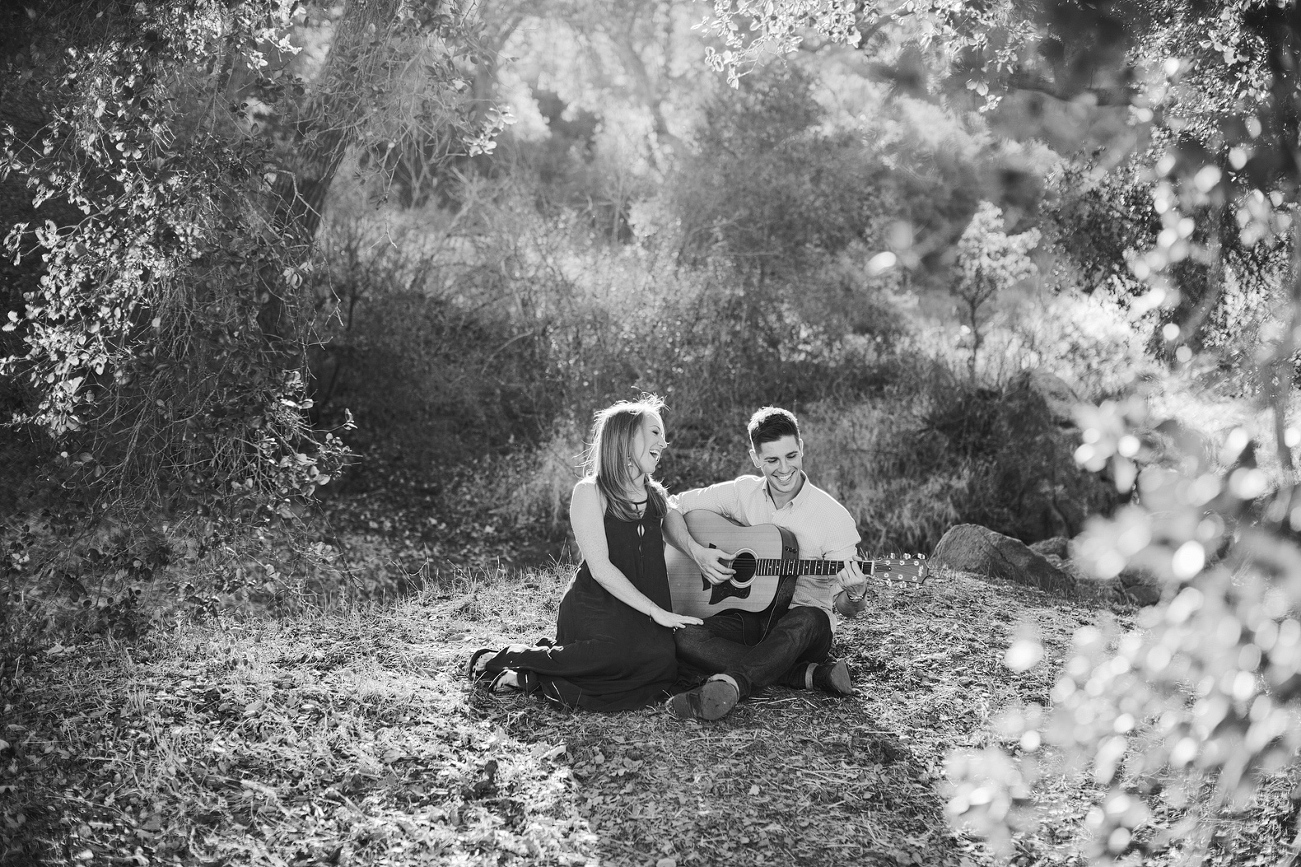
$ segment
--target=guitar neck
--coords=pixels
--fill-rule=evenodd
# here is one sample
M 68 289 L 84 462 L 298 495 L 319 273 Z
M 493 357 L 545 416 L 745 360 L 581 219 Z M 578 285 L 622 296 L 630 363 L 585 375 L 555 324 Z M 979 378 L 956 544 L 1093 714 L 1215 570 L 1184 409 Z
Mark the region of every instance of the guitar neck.
M 860 559 L 853 562 L 858 563 L 865 575 L 869 577 L 876 575 L 878 571 L 892 575 L 897 578 L 914 574 L 921 579 L 925 578 L 927 573 L 923 558 L 898 560 L 892 559 Z M 801 576 L 816 576 L 835 575 L 845 567 L 845 561 L 833 560 L 813 560 L 802 559 L 794 561 L 794 574 Z M 756 566 L 754 574 L 760 576 L 779 576 L 783 574 L 783 564 L 787 562 L 777 558 L 759 558 L 754 561 Z
M 844 567 L 844 561 L 820 560 L 811 560 L 802 559 L 795 561 L 795 575 L 833 575 L 839 573 Z M 760 576 L 777 576 L 783 574 L 783 565 L 789 562 L 778 559 L 770 559 L 762 558 L 756 560 L 756 574 Z M 870 560 L 863 564 L 868 565 Z

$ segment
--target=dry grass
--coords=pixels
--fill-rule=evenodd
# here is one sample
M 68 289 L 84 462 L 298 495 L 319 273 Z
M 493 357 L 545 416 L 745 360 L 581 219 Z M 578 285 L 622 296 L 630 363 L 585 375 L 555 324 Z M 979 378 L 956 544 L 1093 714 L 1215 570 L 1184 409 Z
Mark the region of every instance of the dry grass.
M 608 716 L 562 712 L 528 698 L 471 692 L 457 669 L 472 647 L 549 634 L 566 571 L 551 570 L 506 576 L 468 574 L 400 604 L 342 616 L 182 628 L 145 646 L 99 646 L 54 651 L 23 666 L 16 682 L 6 685 L 0 764 L 0 820 L 5 864 L 475 864 L 748 865 L 775 864 L 986 865 L 994 860 L 982 844 L 945 823 L 944 761 L 951 748 L 991 743 L 991 720 L 1004 705 L 1046 698 L 1075 628 L 1110 615 L 1097 605 L 943 572 L 915 595 L 883 595 L 871 616 L 844 625 L 836 649 L 852 665 L 859 693 L 847 699 L 774 687 L 715 724 L 681 723 L 656 708 Z M 1017 864 L 1077 864 L 1093 790 L 1077 776 L 1058 776 L 1037 795 L 1048 821 L 1017 838 Z M 1208 864 L 1276 863 L 1284 854 L 1286 789 L 1280 782 L 1221 836 Z M 1048 653 L 1045 663 L 1025 674 L 1010 673 L 1000 662 L 1022 619 L 1035 621 Z M 1145 855 L 1145 865 L 1175 864 L 1179 846 Z

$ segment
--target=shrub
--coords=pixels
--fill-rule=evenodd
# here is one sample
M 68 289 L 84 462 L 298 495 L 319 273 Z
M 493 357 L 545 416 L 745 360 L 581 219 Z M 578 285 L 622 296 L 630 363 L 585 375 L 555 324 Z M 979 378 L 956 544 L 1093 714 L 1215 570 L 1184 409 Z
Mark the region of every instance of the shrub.
M 552 436 L 540 444 L 505 457 L 494 466 L 487 482 L 487 494 L 484 499 L 494 513 L 510 520 L 518 527 L 532 526 L 557 535 L 568 529 L 568 512 L 571 493 L 574 485 L 582 475 L 582 462 L 589 425 L 585 428 L 578 421 L 556 420 Z
M 417 291 L 392 291 L 379 286 L 355 310 L 349 331 L 323 348 L 329 364 L 330 390 L 330 410 L 347 407 L 358 426 L 350 441 L 361 448 L 396 458 L 409 465 L 461 461 L 520 442 L 535 442 L 554 407 L 544 375 L 548 368 L 543 345 L 536 334 L 520 333 L 508 317 L 482 313 L 475 315 L 446 300 Z
M 345 187 L 333 199 L 333 212 L 324 229 L 313 289 L 321 302 L 322 341 L 312 352 L 312 374 L 320 421 L 334 425 L 351 415 L 358 427 L 348 441 L 361 450 L 415 469 L 434 463 L 457 463 L 542 441 L 574 385 L 557 379 L 559 327 L 573 311 L 573 286 L 547 257 L 567 246 L 566 226 L 547 222 L 530 208 L 516 179 L 465 178 L 461 188 L 466 201 L 459 212 L 444 211 L 434 204 L 415 210 L 369 209 L 364 189 Z
M 418 464 L 438 453 L 450 460 L 539 446 L 583 427 L 593 410 L 644 389 L 667 399 L 676 456 L 666 467 L 684 484 L 714 481 L 718 452 L 725 463 L 736 451 L 714 445 L 719 430 L 740 431 L 751 410 L 769 401 L 796 404 L 866 387 L 873 374 L 844 332 L 850 319 L 862 324 L 875 353 L 890 342 L 897 326 L 876 288 L 855 278 L 854 262 L 831 263 L 800 285 L 787 285 L 764 310 L 758 333 L 745 327 L 759 312 L 738 293 L 736 273 L 715 263 L 696 269 L 677 267 L 662 249 L 611 246 L 591 238 L 584 219 L 539 211 L 530 177 L 463 178 L 461 210 L 365 210 L 363 200 L 336 196 L 334 214 L 326 227 L 316 285 L 336 318 L 325 326 L 329 338 L 313 355 L 313 374 L 322 421 L 337 422 L 346 406 L 359 423 L 351 444 Z
M 1088 516 L 1112 507 L 1116 493 L 1074 463 L 1075 442 L 1026 375 L 1001 388 L 980 387 L 940 363 L 916 361 L 893 368 L 891 385 L 876 397 L 852 404 L 828 400 L 811 406 L 804 416 L 812 478 L 839 498 L 857 519 L 865 544 L 875 548 L 929 553 L 949 527 L 966 521 L 1030 542 L 1058 535 L 1075 536 Z

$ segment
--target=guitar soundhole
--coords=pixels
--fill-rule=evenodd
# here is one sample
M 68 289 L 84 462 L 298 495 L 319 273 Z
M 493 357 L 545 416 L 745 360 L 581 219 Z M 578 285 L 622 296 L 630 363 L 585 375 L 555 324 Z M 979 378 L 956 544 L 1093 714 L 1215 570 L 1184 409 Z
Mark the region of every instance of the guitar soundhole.
M 754 553 L 750 551 L 741 551 L 736 553 L 732 562 L 732 568 L 736 571 L 731 579 L 731 583 L 738 587 L 747 587 L 753 583 L 757 570 L 757 562 Z

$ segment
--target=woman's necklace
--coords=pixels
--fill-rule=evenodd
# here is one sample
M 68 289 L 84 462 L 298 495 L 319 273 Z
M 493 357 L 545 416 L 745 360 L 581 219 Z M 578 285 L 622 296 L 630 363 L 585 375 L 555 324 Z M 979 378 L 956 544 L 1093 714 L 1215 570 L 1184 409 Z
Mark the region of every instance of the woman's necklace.
M 627 502 L 632 505 L 637 506 L 641 506 L 647 503 L 649 498 L 645 488 L 645 482 L 635 491 L 644 495 L 641 500 L 635 499 L 631 493 L 625 489 L 624 494 Z

